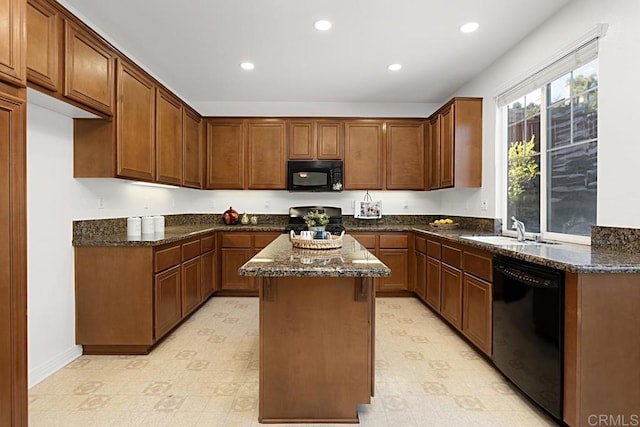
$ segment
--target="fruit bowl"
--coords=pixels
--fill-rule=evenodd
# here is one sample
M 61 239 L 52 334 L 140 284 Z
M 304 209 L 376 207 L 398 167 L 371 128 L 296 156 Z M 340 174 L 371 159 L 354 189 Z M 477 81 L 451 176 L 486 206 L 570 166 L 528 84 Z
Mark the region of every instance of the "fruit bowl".
M 439 220 L 429 223 L 430 226 L 435 229 L 454 229 L 459 227 L 459 223 L 449 222 L 445 222 L 442 220 Z

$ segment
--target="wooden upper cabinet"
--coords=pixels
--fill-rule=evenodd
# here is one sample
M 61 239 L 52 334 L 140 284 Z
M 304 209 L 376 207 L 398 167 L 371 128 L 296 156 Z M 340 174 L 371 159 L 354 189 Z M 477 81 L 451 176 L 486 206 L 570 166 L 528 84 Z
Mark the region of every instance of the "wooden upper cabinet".
M 428 149 L 428 166 L 429 184 L 428 189 L 439 189 L 440 187 L 440 120 L 439 115 L 435 115 L 430 121 L 430 129 Z
M 343 122 L 339 120 L 291 120 L 288 124 L 288 129 L 289 149 L 288 158 L 294 160 L 339 160 L 343 158 Z
M 415 121 L 402 121 L 387 121 L 386 126 L 386 169 L 387 173 L 386 180 L 386 188 L 392 190 L 423 190 L 425 180 L 424 149 L 424 122 L 419 120 Z
M 165 90 L 158 88 L 156 94 L 156 181 L 167 184 L 180 185 L 182 182 L 182 171 L 183 163 L 182 158 L 183 152 L 182 131 L 183 133 L 182 118 L 182 103 L 176 98 Z
M 247 132 L 247 157 L 248 161 L 247 174 L 247 189 L 286 189 L 286 130 L 284 121 L 275 119 L 263 119 L 261 120 L 249 120 Z
M 317 158 L 321 160 L 339 160 L 343 158 L 343 153 L 344 141 L 343 143 L 344 127 L 343 122 L 338 120 L 319 120 L 317 123 Z
M 47 2 L 40 0 L 29 0 L 27 6 L 27 43 L 26 60 L 28 81 L 55 92 L 61 92 L 62 88 L 61 78 L 62 74 L 62 47 L 61 38 L 62 26 L 61 19 L 56 9 L 50 6 Z
M 117 139 L 117 176 L 122 177 L 152 181 L 155 177 L 155 92 L 156 88 L 154 82 L 135 67 L 123 61 L 118 61 L 117 86 L 118 99 L 116 119 Z
M 207 161 L 205 185 L 207 189 L 244 189 L 244 137 L 245 131 L 242 119 L 214 119 L 206 121 L 206 151 Z
M 0 80 L 19 86 L 26 86 L 25 50 L 25 12 L 26 0 L 0 0 Z
M 183 163 L 183 170 L 182 185 L 186 187 L 201 188 L 202 186 L 202 129 L 202 119 L 197 113 L 183 106 L 182 126 L 183 124 L 183 153 L 182 157 Z
M 452 104 L 440 113 L 439 121 L 440 131 L 440 160 L 439 164 L 440 168 L 439 174 L 440 182 L 440 188 L 454 187 L 454 150 L 455 148 L 453 123 L 454 111 L 455 106 Z
M 481 187 L 482 183 L 482 98 L 455 98 L 432 116 L 430 125 L 431 129 L 429 137 L 429 189 L 435 189 L 453 187 Z
M 383 122 L 376 120 L 355 120 L 345 122 L 345 163 L 344 167 L 345 181 L 345 190 L 383 190 L 384 165 L 383 152 Z
M 295 160 L 313 160 L 316 156 L 316 125 L 314 121 L 291 120 L 288 124 L 289 139 L 288 158 Z
M 107 115 L 112 115 L 113 111 L 114 87 L 114 64 L 115 58 L 114 53 L 110 50 L 94 36 L 89 34 L 69 21 L 65 21 L 65 80 L 64 95 L 72 99 Z

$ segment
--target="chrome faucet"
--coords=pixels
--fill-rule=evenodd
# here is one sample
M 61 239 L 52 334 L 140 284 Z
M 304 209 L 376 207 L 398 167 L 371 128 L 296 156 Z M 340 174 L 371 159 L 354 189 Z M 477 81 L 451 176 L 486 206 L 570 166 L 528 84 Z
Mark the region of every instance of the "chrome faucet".
M 517 233 L 517 240 L 521 242 L 525 241 L 525 224 L 514 216 L 511 217 L 511 218 L 513 222 L 512 225 L 512 229 L 516 229 Z

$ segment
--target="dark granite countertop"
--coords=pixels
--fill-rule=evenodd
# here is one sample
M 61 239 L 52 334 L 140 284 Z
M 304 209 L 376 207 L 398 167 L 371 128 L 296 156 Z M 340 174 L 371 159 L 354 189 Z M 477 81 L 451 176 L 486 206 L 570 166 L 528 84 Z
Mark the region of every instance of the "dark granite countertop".
M 588 245 L 565 243 L 560 243 L 548 245 L 520 245 L 514 240 L 514 244 L 501 246 L 467 239 L 459 236 L 472 235 L 492 235 L 488 233 L 481 233 L 471 230 L 458 229 L 450 230 L 433 230 L 427 226 L 423 227 L 413 227 L 414 231 L 442 238 L 442 239 L 499 254 L 574 273 L 640 273 L 640 254 L 634 254 L 600 248 L 594 248 Z
M 575 273 L 640 273 L 640 254 L 576 244 L 562 243 L 554 245 L 515 245 L 501 246 L 465 239 L 459 236 L 465 235 L 492 234 L 488 232 L 482 233 L 472 229 L 434 230 L 427 224 L 375 224 L 363 226 L 350 223 L 346 232 L 391 232 L 414 231 L 495 253 Z M 283 224 L 263 225 L 243 225 L 227 226 L 220 224 L 199 224 L 197 225 L 179 225 L 166 227 L 164 235 L 154 235 L 144 239 L 131 239 L 124 232 L 92 235 L 73 239 L 73 246 L 158 246 L 209 233 L 215 231 L 284 232 Z
M 238 274 L 246 276 L 282 277 L 286 276 L 305 277 L 385 277 L 391 276 L 391 270 L 380 261 L 350 235 L 344 235 L 342 248 L 329 250 L 313 250 L 293 248 L 288 235 L 283 234 L 256 255 L 239 269 Z

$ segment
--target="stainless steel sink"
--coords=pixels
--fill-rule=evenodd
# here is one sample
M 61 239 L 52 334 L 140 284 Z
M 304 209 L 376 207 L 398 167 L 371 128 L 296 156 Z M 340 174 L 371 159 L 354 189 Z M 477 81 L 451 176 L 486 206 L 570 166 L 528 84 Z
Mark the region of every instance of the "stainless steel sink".
M 490 244 L 498 246 L 510 246 L 517 245 L 528 246 L 532 246 L 553 245 L 558 243 L 552 242 L 537 242 L 533 240 L 518 241 L 515 237 L 504 236 L 486 235 L 462 235 L 459 237 L 466 239 Z

